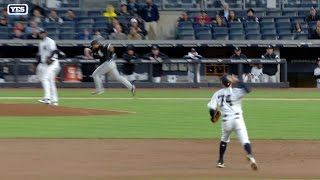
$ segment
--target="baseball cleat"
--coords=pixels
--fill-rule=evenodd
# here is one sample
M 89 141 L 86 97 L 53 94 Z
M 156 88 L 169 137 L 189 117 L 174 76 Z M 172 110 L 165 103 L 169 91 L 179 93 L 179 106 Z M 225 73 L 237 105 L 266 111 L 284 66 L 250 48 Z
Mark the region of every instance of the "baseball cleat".
M 46 104 L 50 104 L 52 102 L 48 99 L 41 99 L 43 100 L 38 100 L 39 103 Z
M 93 95 L 99 95 L 104 93 L 104 91 L 95 91 L 90 93 Z
M 51 102 L 51 104 L 49 105 L 54 106 L 59 106 L 59 103 L 57 102 Z
M 223 160 L 219 160 L 216 166 L 216 167 L 220 168 L 224 168 L 225 166 L 224 161 Z
M 133 85 L 131 90 L 132 96 L 135 96 L 136 87 Z
M 257 164 L 253 156 L 252 155 L 248 155 L 247 158 L 250 164 L 252 170 L 256 170 L 254 171 L 258 170 Z

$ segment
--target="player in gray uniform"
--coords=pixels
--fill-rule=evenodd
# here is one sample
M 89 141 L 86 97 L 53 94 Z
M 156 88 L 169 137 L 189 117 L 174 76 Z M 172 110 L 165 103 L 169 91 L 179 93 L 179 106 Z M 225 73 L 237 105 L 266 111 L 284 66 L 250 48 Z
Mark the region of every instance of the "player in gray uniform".
M 111 44 L 107 44 L 103 45 L 97 40 L 93 40 L 91 43 L 90 49 L 92 50 L 93 56 L 94 58 L 99 59 L 100 59 L 100 66 L 94 71 L 92 75 L 93 77 L 96 89 L 92 94 L 101 94 L 104 92 L 104 88 L 103 83 L 101 77 L 102 76 L 106 74 L 112 76 L 116 80 L 126 86 L 131 92 L 134 97 L 135 93 L 135 86 L 133 85 L 126 79 L 119 74 L 116 63 L 114 61 L 115 54 L 114 52 L 114 48 Z
M 251 91 L 244 83 L 239 81 L 239 79 L 234 76 L 229 75 L 225 75 L 221 77 L 221 81 L 224 88 L 214 93 L 214 94 L 211 100 L 208 104 L 208 108 L 210 109 L 211 121 L 214 122 L 213 120 L 216 113 L 216 111 L 220 110 L 222 115 L 222 135 L 220 144 L 219 159 L 217 165 L 220 169 L 225 167 L 224 160 L 224 154 L 227 148 L 227 144 L 230 140 L 230 135 L 234 130 L 239 140 L 247 153 L 247 158 L 250 163 L 252 170 L 258 170 L 257 165 L 252 153 L 251 147 L 246 127 L 244 120 L 241 102 L 241 98 L 245 95 Z M 235 83 L 239 84 L 237 88 L 232 87 Z

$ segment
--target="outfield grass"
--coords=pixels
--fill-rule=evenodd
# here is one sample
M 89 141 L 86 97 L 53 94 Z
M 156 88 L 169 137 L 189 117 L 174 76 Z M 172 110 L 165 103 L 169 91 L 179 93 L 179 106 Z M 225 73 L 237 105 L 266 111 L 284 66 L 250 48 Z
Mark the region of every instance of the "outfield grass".
M 138 91 L 137 97 L 162 98 L 160 97 L 179 98 L 207 98 L 207 100 L 199 99 L 180 99 L 176 100 L 170 99 L 163 100 L 149 99 L 124 99 L 120 100 L 114 99 L 85 99 L 91 97 L 88 90 L 69 90 L 59 90 L 62 106 L 80 107 L 89 108 L 120 110 L 136 112 L 135 114 L 111 116 L 73 117 L 0 117 L 0 138 L 220 138 L 220 124 L 212 125 L 209 120 L 208 111 L 206 105 L 212 95 L 214 90 L 205 89 L 201 90 L 181 90 L 177 91 L 165 90 L 157 90 L 151 89 Z M 247 126 L 249 130 L 249 136 L 253 139 L 314 139 L 319 140 L 320 136 L 318 132 L 320 125 L 317 115 L 319 111 L 320 101 L 311 101 L 307 100 L 299 101 L 269 100 L 271 101 L 251 100 L 245 100 L 243 104 Z M 279 90 L 275 92 L 270 90 L 258 90 L 246 97 L 250 98 L 320 98 L 320 93 L 316 91 L 309 91 L 288 89 L 290 90 Z M 0 102 L 29 103 L 36 103 L 32 97 L 41 97 L 41 90 L 28 89 L 30 90 L 0 90 Z M 124 90 L 113 89 L 102 95 L 97 97 L 119 97 L 130 98 L 130 93 Z M 30 97 L 32 99 L 20 100 L 1 99 L 1 97 Z M 83 97 L 83 99 L 75 100 L 67 99 L 67 97 Z

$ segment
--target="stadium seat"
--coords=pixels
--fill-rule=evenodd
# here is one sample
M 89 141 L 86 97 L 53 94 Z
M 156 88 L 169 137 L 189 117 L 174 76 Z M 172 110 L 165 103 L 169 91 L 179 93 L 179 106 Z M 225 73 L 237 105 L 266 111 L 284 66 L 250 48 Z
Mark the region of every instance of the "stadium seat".
M 292 17 L 291 20 L 293 23 L 298 23 L 296 22 L 302 23 L 300 22 L 305 22 L 305 18 L 303 17 Z
M 278 23 L 290 23 L 291 21 L 292 20 L 288 17 L 277 17 L 276 19 L 275 17 L 275 22 Z
M 289 22 L 278 22 L 277 24 L 276 22 L 276 27 L 279 28 L 291 28 L 292 26 L 293 25 Z
M 62 28 L 58 29 L 60 30 L 60 33 L 75 33 L 75 28 L 71 27 L 67 28 Z
M 105 17 L 101 16 L 98 16 L 94 17 L 94 19 L 96 23 L 107 22 L 107 19 Z
M 264 18 L 260 18 L 260 22 L 263 23 L 267 23 L 274 22 L 274 18 L 272 17 L 262 17 Z
M 298 10 L 298 16 L 302 16 L 306 17 L 309 13 L 309 10 Z M 309 9 L 311 7 L 310 5 Z
M 57 33 L 52 33 L 48 32 L 48 36 L 53 39 L 60 39 L 59 34 Z
M 179 33 L 177 34 L 194 34 L 194 29 L 192 28 L 178 28 L 177 32 Z
M 292 32 L 291 28 L 279 28 L 278 30 L 277 28 L 277 33 L 280 34 L 288 34 L 292 33 Z
M 263 29 L 274 29 L 275 27 L 275 23 L 269 22 L 265 23 L 260 23 L 260 28 Z
M 59 37 L 61 38 L 59 39 L 67 40 L 71 40 L 76 38 L 76 34 L 74 33 L 60 33 Z
M 293 10 L 283 10 L 282 12 L 282 16 L 289 17 L 293 17 L 298 15 L 298 12 Z
M 10 39 L 9 34 L 8 33 L 4 33 L 0 32 L 0 39 Z
M 78 23 L 77 26 L 77 28 L 92 28 L 93 27 L 93 23 Z
M 230 36 L 229 34 L 229 39 L 232 40 L 245 40 L 245 38 L 244 34 L 231 34 Z
M 262 40 L 277 40 L 277 38 L 278 38 L 276 34 L 265 34 L 263 35 L 262 36 Z
M 261 35 L 259 34 L 246 34 L 246 39 L 249 40 L 261 40 Z
M 258 11 L 255 11 L 255 16 L 259 18 L 267 16 L 266 15 L 266 11 L 260 11 L 262 10 Z
M 194 29 L 196 34 L 199 33 L 210 33 L 211 35 L 211 28 L 209 27 L 195 27 L 195 29 Z
M 179 22 L 178 25 L 179 27 L 186 28 L 193 28 L 193 23 L 191 21 L 188 21 L 184 22 Z
M 59 28 L 60 26 L 60 24 L 59 23 L 49 22 L 44 24 L 46 29 L 49 28 Z
M 268 34 L 277 34 L 276 29 L 261 29 L 261 34 L 265 35 Z
M 295 40 L 308 40 L 308 34 L 306 33 L 304 34 L 295 34 L 294 37 Z
M 55 34 L 59 33 L 59 28 L 54 27 L 52 28 L 46 28 L 46 30 L 48 33 Z
M 279 35 L 279 40 L 294 40 L 294 35 L 292 34 L 283 34 Z
M 107 29 L 108 28 L 108 24 L 106 23 L 95 23 L 93 27 L 95 29 Z
M 245 28 L 248 29 L 259 29 L 260 28 L 260 24 L 257 22 L 246 22 L 245 24 Z
M 228 40 L 229 38 L 228 34 L 213 34 L 213 39 L 216 40 Z
M 245 33 L 246 31 L 246 34 L 260 34 L 260 29 L 246 29 Z
M 195 38 L 194 34 L 180 34 L 178 37 L 179 40 L 194 40 Z
M 88 17 L 94 17 L 101 16 L 103 13 L 100 11 L 88 11 L 87 13 Z
M 76 24 L 74 23 L 76 22 L 65 22 L 61 24 L 60 23 L 60 27 L 65 28 L 74 28 Z
M 282 15 L 281 11 L 275 10 L 277 11 L 267 11 L 266 14 L 267 16 L 272 17 L 278 17 Z
M 218 34 L 228 34 L 228 28 L 226 27 L 212 27 L 213 33 Z
M 210 33 L 198 33 L 196 36 L 197 39 L 200 40 L 208 40 L 212 39 L 212 34 Z
M 7 33 L 11 32 L 11 28 L 9 27 L 4 26 L 0 26 L 0 33 Z
M 232 35 L 239 34 L 243 34 L 244 33 L 243 29 L 239 28 L 232 28 L 230 29 L 229 30 L 229 34 Z
M 243 29 L 243 24 L 240 22 L 235 22 L 233 23 L 229 23 L 229 27 L 232 28 Z
M 308 25 L 310 29 L 315 29 L 316 25 L 316 22 L 309 22 Z

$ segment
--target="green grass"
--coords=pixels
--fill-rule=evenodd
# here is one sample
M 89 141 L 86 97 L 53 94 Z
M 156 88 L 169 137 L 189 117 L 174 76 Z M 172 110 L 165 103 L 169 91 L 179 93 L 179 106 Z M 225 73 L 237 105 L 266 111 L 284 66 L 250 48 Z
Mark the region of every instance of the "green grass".
M 60 104 L 63 106 L 119 110 L 130 111 L 137 112 L 135 114 L 110 116 L 45 117 L 0 117 L 0 138 L 178 138 L 220 138 L 220 123 L 213 125 L 209 122 L 208 111 L 206 105 L 214 90 L 207 89 L 199 90 L 181 90 L 177 91 L 165 90 L 139 90 L 137 97 L 195 97 L 208 98 L 208 100 L 161 100 L 139 99 L 115 100 L 94 100 L 90 99 L 76 100 L 65 99 L 62 97 L 91 97 L 88 90 L 75 90 L 69 89 L 59 91 L 62 98 Z M 251 139 L 313 139 L 320 140 L 320 136 L 318 130 L 320 123 L 318 116 L 320 101 L 282 101 L 278 100 L 266 101 L 251 100 L 243 102 L 246 123 L 249 131 L 249 135 Z M 316 91 L 310 91 L 287 89 L 289 90 L 279 90 L 276 92 L 268 90 L 258 90 L 246 97 L 281 98 L 320 98 L 320 93 Z M 41 90 L 32 89 L 22 90 L 2 90 L 0 91 L 0 102 L 31 103 L 35 103 L 35 99 L 29 100 L 7 100 L 1 99 L 1 97 L 41 97 Z M 129 91 L 121 90 L 108 90 L 108 92 L 99 97 L 130 97 Z

